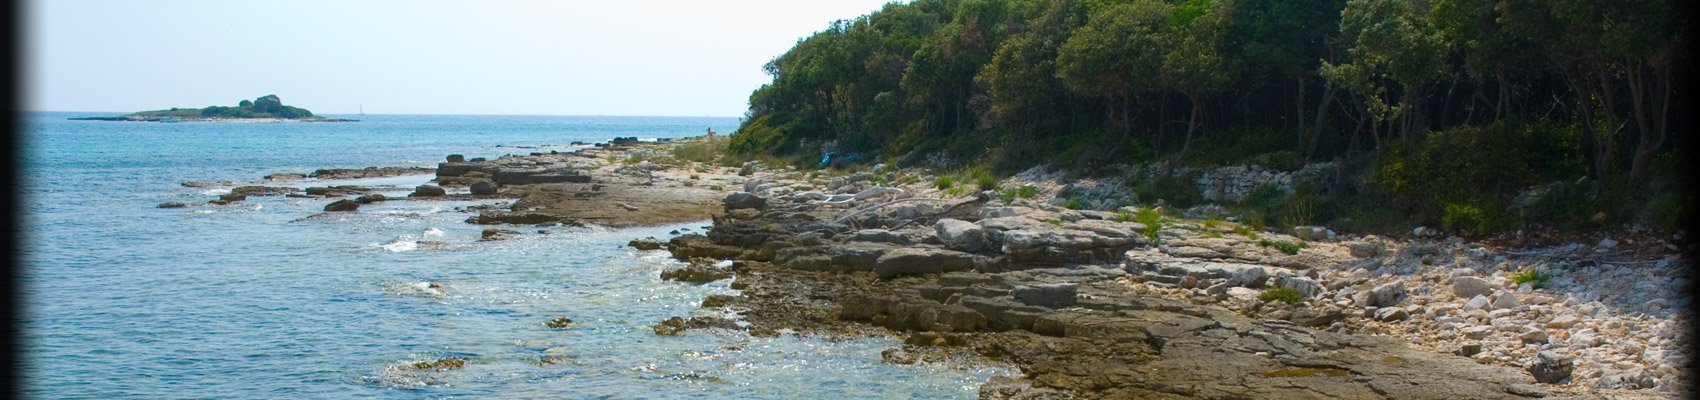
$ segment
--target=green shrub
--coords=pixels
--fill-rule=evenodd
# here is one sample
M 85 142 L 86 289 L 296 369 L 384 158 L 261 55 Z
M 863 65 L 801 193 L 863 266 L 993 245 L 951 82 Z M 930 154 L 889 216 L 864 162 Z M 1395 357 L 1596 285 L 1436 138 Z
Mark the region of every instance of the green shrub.
M 1259 240 L 1259 237 L 1255 231 L 1249 227 L 1245 225 L 1235 225 L 1232 230 L 1237 234 L 1244 236 L 1253 240 Z
M 976 178 L 977 187 L 982 191 L 996 189 L 998 182 L 997 178 L 987 175 L 982 175 Z
M 1282 252 L 1290 255 L 1294 255 L 1298 254 L 1300 250 L 1308 246 L 1302 242 L 1294 242 L 1275 240 L 1259 239 L 1259 245 L 1265 247 L 1272 247 Z
M 1527 269 L 1514 274 L 1510 277 L 1514 284 L 1519 286 L 1525 283 L 1530 283 L 1533 288 L 1542 288 L 1553 277 L 1532 269 Z
M 1304 296 L 1298 290 L 1291 287 L 1277 286 L 1266 290 L 1259 294 L 1258 299 L 1265 302 L 1276 300 L 1289 304 L 1296 304 L 1304 300 Z
M 954 186 L 955 180 L 954 176 L 946 175 L 940 175 L 935 179 L 933 183 L 935 187 L 941 190 L 947 190 Z
M 1016 193 L 1017 197 L 1025 199 L 1029 199 L 1033 198 L 1037 196 L 1037 189 L 1035 185 L 1027 184 L 1029 185 L 1024 185 L 1019 188 Z
M 673 156 L 679 159 L 706 164 L 713 163 L 728 151 L 731 139 L 724 137 L 718 137 L 710 138 L 704 137 L 679 144 L 673 148 Z
M 1478 207 L 1466 204 L 1449 203 L 1445 205 L 1442 221 L 1443 227 L 1449 230 L 1454 230 L 1474 232 L 1484 232 L 1488 223 L 1484 212 Z
M 1084 200 L 1075 194 L 1070 194 L 1062 204 L 1062 207 L 1070 209 L 1077 210 L 1085 208 Z
M 1143 233 L 1153 244 L 1160 243 L 1161 220 L 1162 216 L 1153 208 L 1143 208 L 1138 214 L 1134 216 L 1134 219 L 1145 227 Z

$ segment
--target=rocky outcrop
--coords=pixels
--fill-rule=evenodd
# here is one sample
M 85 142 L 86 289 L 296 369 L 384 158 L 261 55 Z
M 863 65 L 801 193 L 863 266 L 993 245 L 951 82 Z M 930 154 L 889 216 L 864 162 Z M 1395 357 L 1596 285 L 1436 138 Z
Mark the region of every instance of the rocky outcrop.
M 760 209 L 766 206 L 767 199 L 747 192 L 736 192 L 727 195 L 723 202 L 724 206 L 727 211 L 742 209 Z
M 356 211 L 361 203 L 353 200 L 343 199 L 328 204 L 324 207 L 324 211 L 335 212 L 341 212 Z
M 485 196 L 497 194 L 498 187 L 494 182 L 487 180 L 479 180 L 472 183 L 469 188 L 472 195 Z
M 422 185 L 417 187 L 409 196 L 412 197 L 441 197 L 446 195 L 446 190 L 439 186 L 433 185 Z
M 427 174 L 433 172 L 433 169 L 424 167 L 367 167 L 362 169 L 322 169 L 312 172 L 307 176 L 318 179 L 347 179 L 370 178 L 388 177 L 406 175 Z

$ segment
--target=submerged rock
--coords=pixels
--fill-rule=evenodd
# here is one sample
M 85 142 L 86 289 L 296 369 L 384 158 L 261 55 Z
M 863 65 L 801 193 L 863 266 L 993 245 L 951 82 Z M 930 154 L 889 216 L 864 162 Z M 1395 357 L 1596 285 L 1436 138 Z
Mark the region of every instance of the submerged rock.
M 572 319 L 565 317 L 557 317 L 545 323 L 547 327 L 555 329 L 563 329 L 571 327 L 573 323 Z
M 180 208 L 187 207 L 188 204 L 181 202 L 166 202 L 158 204 L 157 208 Z

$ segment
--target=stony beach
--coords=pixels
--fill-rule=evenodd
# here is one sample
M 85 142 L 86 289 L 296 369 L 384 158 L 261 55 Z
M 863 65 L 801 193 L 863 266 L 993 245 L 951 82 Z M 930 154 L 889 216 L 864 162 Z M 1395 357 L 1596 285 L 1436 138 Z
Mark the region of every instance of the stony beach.
M 370 202 L 481 198 L 510 199 L 494 209 L 466 210 L 468 223 L 489 225 L 487 240 L 522 234 L 520 226 L 589 225 L 616 227 L 712 220 L 709 231 L 632 241 L 637 249 L 668 252 L 691 265 L 663 276 L 692 283 L 731 278 L 740 295 L 704 298 L 702 307 L 730 310 L 743 322 L 701 316 L 654 322 L 657 335 L 693 329 L 747 330 L 751 335 L 894 336 L 907 343 L 884 353 L 886 363 L 996 362 L 1018 366 L 1023 377 L 994 379 L 980 388 L 981 398 L 1677 398 L 1687 395 L 1689 267 L 1681 237 L 1658 237 L 1632 227 L 1599 236 L 1566 238 L 1509 237 L 1470 242 L 1422 227 L 1401 238 L 1340 234 L 1323 227 L 1301 227 L 1291 232 L 1257 231 L 1230 221 L 1188 218 L 1182 210 L 1064 208 L 1058 195 L 1072 185 L 1058 172 L 1036 168 L 997 183 L 1000 188 L 1031 187 L 1031 195 L 1009 198 L 994 190 L 953 193 L 933 187 L 933 173 L 917 169 L 873 168 L 809 171 L 750 162 L 739 166 L 707 165 L 671 157 L 677 145 L 621 140 L 578 151 L 511 155 L 489 160 L 450 156 L 436 168 L 375 168 L 274 174 L 252 184 L 189 182 L 184 184 L 235 186 L 210 204 L 231 204 L 252 196 L 281 195 L 325 199 L 327 213 L 354 212 Z M 384 198 L 375 188 L 340 186 L 295 188 L 271 183 L 339 177 L 377 177 L 432 173 L 436 180 L 403 198 Z M 1270 292 L 1296 292 L 1290 304 Z

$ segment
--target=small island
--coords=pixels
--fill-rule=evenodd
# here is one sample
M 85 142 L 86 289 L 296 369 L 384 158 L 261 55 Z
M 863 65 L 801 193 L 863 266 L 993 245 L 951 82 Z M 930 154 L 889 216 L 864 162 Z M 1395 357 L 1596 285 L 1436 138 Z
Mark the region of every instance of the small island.
M 242 100 L 236 107 L 210 106 L 203 108 L 173 108 L 165 110 L 142 111 L 113 117 L 84 117 L 68 118 L 72 120 L 127 121 L 168 122 L 193 121 L 218 122 L 223 121 L 260 122 L 352 122 L 357 120 L 320 117 L 305 109 L 282 104 L 280 98 L 273 93 L 251 100 Z

